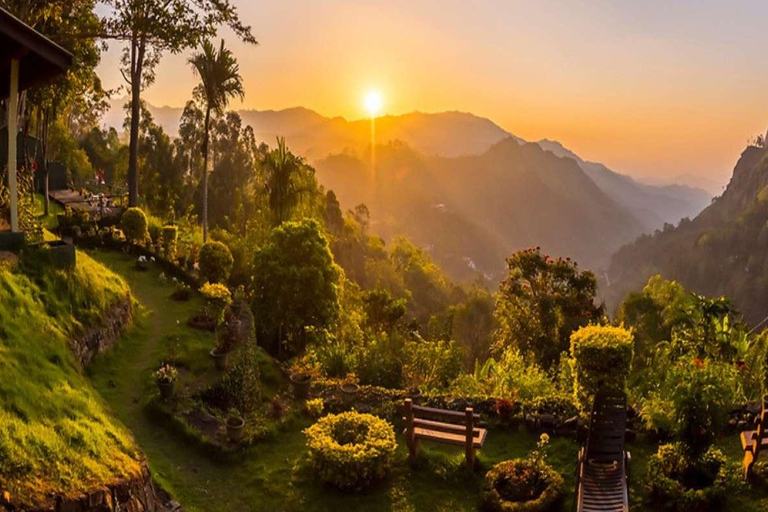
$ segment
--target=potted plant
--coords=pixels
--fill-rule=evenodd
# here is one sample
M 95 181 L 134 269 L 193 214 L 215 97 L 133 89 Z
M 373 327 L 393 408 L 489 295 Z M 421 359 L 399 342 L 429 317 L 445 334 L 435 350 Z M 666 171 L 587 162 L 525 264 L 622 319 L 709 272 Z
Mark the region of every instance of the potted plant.
M 177 369 L 169 364 L 164 364 L 154 373 L 161 397 L 165 400 L 173 396 L 175 385 L 178 375 Z
M 308 398 L 314 369 L 310 363 L 304 359 L 298 359 L 294 361 L 290 371 L 289 378 L 292 385 L 294 397 L 299 400 L 305 400 Z
M 417 387 L 411 387 L 405 390 L 405 398 L 410 398 L 414 404 L 419 404 L 421 400 L 422 396 L 422 392 L 421 388 Z
M 228 437 L 231 442 L 236 443 L 242 440 L 244 432 L 245 420 L 237 409 L 233 408 L 229 410 L 229 411 L 225 421 L 225 424 Z
M 342 394 L 343 403 L 348 404 L 353 403 L 356 397 L 359 390 L 358 377 L 353 373 L 348 373 L 341 383 L 340 387 Z

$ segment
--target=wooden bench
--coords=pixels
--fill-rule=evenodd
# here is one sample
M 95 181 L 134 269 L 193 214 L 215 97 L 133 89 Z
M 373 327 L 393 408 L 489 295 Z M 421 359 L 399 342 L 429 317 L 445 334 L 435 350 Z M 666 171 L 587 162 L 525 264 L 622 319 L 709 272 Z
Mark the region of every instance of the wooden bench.
M 768 395 L 763 397 L 762 408 L 760 415 L 757 419 L 757 430 L 743 431 L 740 435 L 742 447 L 745 453 L 743 463 L 743 468 L 744 478 L 749 480 L 751 476 L 753 467 L 759 456 L 762 449 L 768 448 L 768 408 Z
M 467 407 L 464 412 L 453 411 L 414 405 L 411 399 L 406 399 L 404 405 L 404 421 L 406 426 L 405 433 L 411 459 L 417 455 L 419 440 L 424 440 L 456 445 L 465 447 L 466 464 L 470 469 L 474 467 L 476 450 L 482 447 L 487 436 L 487 429 L 477 427 L 479 415 L 474 413 L 472 407 Z

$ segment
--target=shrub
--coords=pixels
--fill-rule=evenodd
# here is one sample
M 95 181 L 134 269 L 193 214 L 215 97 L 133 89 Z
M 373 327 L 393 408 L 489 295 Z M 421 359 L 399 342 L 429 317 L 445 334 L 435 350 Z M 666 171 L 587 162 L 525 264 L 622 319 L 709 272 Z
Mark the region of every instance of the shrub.
M 322 415 L 324 408 L 324 402 L 322 398 L 317 398 L 306 401 L 306 405 L 307 412 L 310 417 L 317 419 Z
M 162 230 L 162 237 L 164 245 L 164 255 L 167 260 L 171 261 L 175 258 L 177 246 L 178 230 L 175 225 L 165 225 Z
M 200 251 L 199 258 L 199 267 L 201 276 L 203 280 L 215 283 L 225 282 L 228 278 L 233 266 L 233 258 L 228 248 L 221 242 L 212 241 L 203 245 Z
M 413 388 L 444 390 L 459 374 L 462 366 L 460 349 L 454 341 L 427 341 L 417 336 L 416 340 L 407 342 L 405 348 L 406 362 L 404 369 L 407 385 Z
M 591 408 L 595 393 L 600 385 L 617 389 L 624 390 L 626 386 L 626 380 L 630 370 L 633 353 L 632 349 L 633 337 L 632 332 L 620 327 L 591 325 L 580 329 L 571 335 L 571 360 L 574 371 L 574 393 L 577 405 L 582 411 L 587 411 Z
M 130 243 L 137 244 L 141 244 L 146 240 L 148 232 L 147 231 L 148 222 L 145 214 L 139 207 L 131 207 L 124 212 L 121 221 L 121 229 Z
M 681 512 L 719 510 L 718 504 L 724 497 L 730 484 L 726 459 L 721 451 L 712 447 L 696 458 L 691 458 L 685 446 L 680 443 L 661 445 L 658 451 L 649 461 L 646 485 L 654 501 L 665 505 L 667 509 Z
M 246 415 L 255 410 L 261 401 L 261 383 L 257 356 L 253 345 L 245 345 L 239 352 L 235 361 L 220 380 L 212 386 L 202 392 L 203 401 L 215 408 L 224 411 L 234 408 Z
M 355 350 L 354 357 L 354 371 L 359 376 L 361 384 L 380 386 L 390 388 L 402 388 L 404 383 L 403 362 L 405 341 L 401 334 L 395 331 L 390 334 L 380 333 Z
M 322 481 L 329 483 L 343 489 L 360 489 L 387 475 L 391 465 L 391 460 L 396 449 L 395 434 L 392 425 L 385 420 L 369 414 L 364 414 L 351 411 L 336 415 L 327 415 L 305 430 L 311 465 Z
M 674 434 L 690 449 L 695 453 L 700 453 L 706 449 L 713 440 L 716 433 L 722 429 L 728 413 L 740 394 L 738 372 L 732 364 L 695 358 L 685 358 L 668 367 L 658 389 L 652 393 L 643 402 L 642 417 L 648 429 L 663 433 Z
M 200 292 L 206 300 L 206 309 L 205 313 L 218 322 L 220 321 L 224 310 L 231 302 L 231 294 L 228 288 L 221 284 L 216 284 L 206 283 L 200 288 Z
M 526 459 L 516 459 L 502 462 L 493 467 L 486 475 L 482 500 L 482 509 L 489 512 L 541 512 L 552 510 L 560 501 L 563 495 L 563 479 L 561 475 L 546 463 L 546 449 L 549 439 L 548 434 L 542 434 L 536 449 Z
M 574 400 L 572 395 L 560 394 L 556 393 L 548 396 L 541 396 L 528 400 L 522 401 L 522 412 L 524 416 L 529 415 L 538 416 L 544 414 L 550 414 L 563 419 L 572 417 L 578 413 Z

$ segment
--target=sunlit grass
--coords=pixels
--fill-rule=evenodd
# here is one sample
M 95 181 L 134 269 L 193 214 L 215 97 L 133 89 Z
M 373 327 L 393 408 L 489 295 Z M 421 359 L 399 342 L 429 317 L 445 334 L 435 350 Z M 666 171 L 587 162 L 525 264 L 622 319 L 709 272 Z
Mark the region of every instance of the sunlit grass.
M 74 496 L 122 478 L 137 475 L 140 469 L 140 454 L 131 436 L 107 411 L 102 400 L 81 374 L 69 350 L 68 338 L 99 318 L 109 305 L 126 296 L 129 290 L 121 279 L 82 253 L 78 253 L 78 266 L 73 272 L 54 271 L 41 266 L 25 266 L 26 274 L 6 267 L 0 269 L 0 488 L 26 504 L 42 504 L 51 492 Z

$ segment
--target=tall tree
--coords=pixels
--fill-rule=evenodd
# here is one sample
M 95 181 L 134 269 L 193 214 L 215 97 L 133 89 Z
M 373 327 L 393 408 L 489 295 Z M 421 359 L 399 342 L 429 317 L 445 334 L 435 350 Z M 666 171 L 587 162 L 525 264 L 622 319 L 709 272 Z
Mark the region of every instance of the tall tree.
M 506 260 L 508 273 L 500 286 L 497 298 L 495 315 L 499 325 L 494 351 L 499 354 L 508 346 L 516 347 L 527 356 L 532 357 L 547 370 L 556 364 L 561 354 L 569 349 L 571 333 L 581 327 L 601 320 L 604 312 L 603 305 L 595 305 L 597 283 L 595 275 L 589 271 L 579 271 L 577 265 L 568 258 L 552 259 L 536 248 L 516 252 Z
M 131 91 L 131 113 L 128 178 L 130 206 L 136 206 L 138 202 L 138 176 L 137 172 L 141 90 L 154 81 L 154 69 L 164 52 L 178 53 L 188 48 L 194 47 L 202 41 L 216 35 L 218 26 L 227 25 L 242 40 L 251 44 L 257 44 L 250 27 L 240 22 L 236 9 L 228 0 L 105 0 L 111 11 L 105 22 L 106 36 L 128 42 L 123 54 L 124 77 Z
M 300 175 L 304 164 L 301 158 L 295 156 L 287 149 L 284 138 L 277 137 L 278 146 L 267 154 L 264 163 L 264 169 L 266 173 L 266 187 L 269 198 L 269 205 L 273 215 L 273 221 L 277 227 L 289 219 L 299 202 L 303 189 L 301 185 Z
M 221 41 L 218 51 L 209 40 L 204 40 L 201 46 L 201 52 L 192 56 L 189 61 L 201 81 L 195 89 L 195 94 L 205 105 L 204 135 L 202 144 L 203 162 L 203 240 L 207 242 L 208 226 L 208 154 L 210 131 L 210 121 L 212 111 L 221 115 L 226 107 L 230 99 L 236 96 L 243 98 L 244 94 L 242 79 L 239 73 L 239 67 L 235 58 L 229 49 L 225 48 L 224 40 Z

